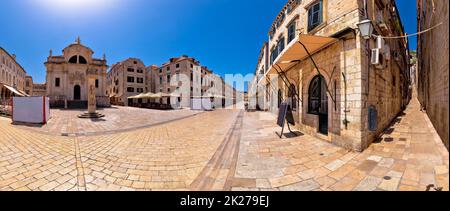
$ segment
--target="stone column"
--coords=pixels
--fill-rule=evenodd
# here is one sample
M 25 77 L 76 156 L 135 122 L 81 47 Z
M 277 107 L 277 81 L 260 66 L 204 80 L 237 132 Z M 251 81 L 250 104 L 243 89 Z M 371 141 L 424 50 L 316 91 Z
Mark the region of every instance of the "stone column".
M 92 114 L 96 113 L 96 90 L 95 85 L 96 75 L 94 74 L 89 73 L 88 76 L 88 93 L 87 91 L 88 99 L 88 113 Z
M 81 118 L 88 118 L 95 119 L 105 117 L 105 115 L 96 112 L 96 94 L 95 81 L 97 77 L 97 74 L 95 70 L 88 70 L 87 73 L 87 88 L 88 108 L 88 112 L 84 114 L 79 115 L 78 117 Z

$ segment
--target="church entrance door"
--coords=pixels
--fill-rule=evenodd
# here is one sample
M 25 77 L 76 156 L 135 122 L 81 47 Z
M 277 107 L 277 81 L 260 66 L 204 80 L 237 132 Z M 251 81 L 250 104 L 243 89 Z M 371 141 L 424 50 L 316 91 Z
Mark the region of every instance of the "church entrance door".
M 75 85 L 74 88 L 74 99 L 75 101 L 80 100 L 81 100 L 81 87 L 79 85 Z

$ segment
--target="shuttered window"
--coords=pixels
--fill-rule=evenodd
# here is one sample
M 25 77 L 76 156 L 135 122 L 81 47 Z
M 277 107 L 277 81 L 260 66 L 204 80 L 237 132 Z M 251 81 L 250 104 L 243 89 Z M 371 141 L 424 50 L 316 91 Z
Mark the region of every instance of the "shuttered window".
M 323 22 L 323 1 L 321 0 L 311 6 L 308 11 L 308 31 L 310 31 L 314 29 L 318 26 Z

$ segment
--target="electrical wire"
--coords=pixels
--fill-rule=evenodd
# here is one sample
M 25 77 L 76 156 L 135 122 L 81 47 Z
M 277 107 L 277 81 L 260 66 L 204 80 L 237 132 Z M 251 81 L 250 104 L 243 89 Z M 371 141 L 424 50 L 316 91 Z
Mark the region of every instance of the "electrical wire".
M 415 36 L 425 33 L 426 33 L 442 25 L 443 24 L 442 22 L 426 30 L 413 34 L 406 35 L 400 36 L 388 37 L 380 36 L 381 38 L 388 39 L 399 39 Z

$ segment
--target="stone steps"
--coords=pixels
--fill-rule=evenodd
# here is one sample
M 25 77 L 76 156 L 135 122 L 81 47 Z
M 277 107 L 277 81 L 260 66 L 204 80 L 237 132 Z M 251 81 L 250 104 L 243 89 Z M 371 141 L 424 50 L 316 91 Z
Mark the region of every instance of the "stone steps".
M 71 109 L 86 109 L 88 106 L 88 102 L 86 101 L 68 101 L 67 104 L 68 108 Z

